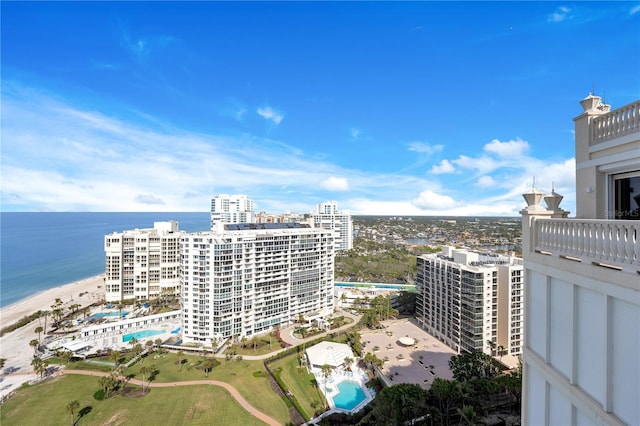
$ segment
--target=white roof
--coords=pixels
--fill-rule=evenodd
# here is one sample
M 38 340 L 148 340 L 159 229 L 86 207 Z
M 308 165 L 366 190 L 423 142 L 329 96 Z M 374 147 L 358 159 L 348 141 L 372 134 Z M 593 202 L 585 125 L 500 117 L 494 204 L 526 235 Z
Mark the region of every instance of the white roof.
M 311 365 L 321 366 L 325 364 L 335 367 L 337 367 L 343 364 L 345 358 L 348 357 L 355 360 L 354 354 L 348 345 L 334 342 L 323 341 L 307 349 L 306 354 Z
M 65 343 L 61 345 L 64 349 L 69 350 L 67 351 L 75 352 L 91 347 L 91 345 L 87 342 L 80 340 L 76 340 L 72 341 L 66 342 Z

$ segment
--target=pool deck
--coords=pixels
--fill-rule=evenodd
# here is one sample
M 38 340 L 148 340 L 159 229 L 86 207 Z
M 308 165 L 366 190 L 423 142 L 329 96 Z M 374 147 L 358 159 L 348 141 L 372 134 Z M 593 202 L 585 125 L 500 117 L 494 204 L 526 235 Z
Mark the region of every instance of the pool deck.
M 401 383 L 411 383 L 420 385 L 423 389 L 429 389 L 434 378 L 453 379 L 453 375 L 449 368 L 449 359 L 457 353 L 422 329 L 412 321 L 407 319 L 383 321 L 385 328 L 380 330 L 362 330 L 361 335 L 361 341 L 366 344 L 364 351 L 373 353 L 380 359 L 388 359 L 380 369 L 386 378 L 390 385 Z M 415 344 L 411 346 L 403 346 L 397 341 L 402 337 L 409 337 L 415 339 Z M 428 368 L 433 365 L 433 369 Z M 373 349 L 377 346 L 378 350 Z
M 343 370 L 335 371 L 327 378 L 326 388 L 325 385 L 325 380 L 320 369 L 315 369 L 311 372 L 315 375 L 318 384 L 325 396 L 331 412 L 341 412 L 351 414 L 357 412 L 374 399 L 375 393 L 372 389 L 367 388 L 365 384 L 368 380 L 366 373 L 357 367 L 352 367 L 353 372 Z M 339 393 L 337 386 L 341 383 L 347 381 L 356 382 L 360 386 L 366 398 L 353 408 L 349 410 L 336 407 L 332 398 Z

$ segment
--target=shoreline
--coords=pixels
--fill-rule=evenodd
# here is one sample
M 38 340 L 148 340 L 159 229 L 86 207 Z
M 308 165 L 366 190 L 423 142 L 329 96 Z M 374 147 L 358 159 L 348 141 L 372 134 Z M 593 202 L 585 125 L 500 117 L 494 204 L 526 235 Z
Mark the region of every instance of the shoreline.
M 0 323 L 2 328 L 12 325 L 24 317 L 32 314 L 40 310 L 50 310 L 56 299 L 59 298 L 63 303 L 63 307 L 67 307 L 72 304 L 76 303 L 80 305 L 80 309 L 90 305 L 100 300 L 104 300 L 104 273 L 83 279 L 45 290 L 40 291 L 32 295 L 6 306 L 0 308 Z

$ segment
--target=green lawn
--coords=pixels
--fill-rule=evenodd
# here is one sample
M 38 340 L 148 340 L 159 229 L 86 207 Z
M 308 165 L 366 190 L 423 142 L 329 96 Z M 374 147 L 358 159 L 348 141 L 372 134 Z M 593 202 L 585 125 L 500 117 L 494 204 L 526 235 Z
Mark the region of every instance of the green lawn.
M 306 418 L 315 417 L 315 411 L 317 407 L 321 412 L 325 402 L 325 398 L 321 391 L 313 385 L 314 379 L 313 374 L 308 373 L 306 367 L 299 368 L 299 354 L 293 354 L 269 364 L 269 366 L 274 373 L 279 371 L 280 377 L 288 389 L 296 399 L 303 410 Z
M 226 354 L 245 355 L 262 355 L 272 353 L 282 349 L 280 342 L 276 337 L 269 337 L 268 335 L 258 337 L 254 349 L 254 345 L 251 339 L 244 342 L 244 348 L 242 344 L 237 344 L 229 346 L 225 352 Z
M 209 425 L 213 424 L 236 425 L 257 425 L 264 424 L 244 410 L 224 389 L 214 386 L 192 386 L 176 388 L 153 388 L 145 397 L 129 398 L 118 396 L 102 401 L 94 400 L 93 393 L 100 388 L 95 377 L 66 375 L 52 381 L 24 388 L 0 407 L 0 424 L 28 426 L 57 425 L 71 424 L 71 417 L 66 411 L 66 405 L 73 400 L 79 401 L 81 410 L 88 412 L 77 422 L 78 426 L 89 425 L 167 424 L 172 425 Z
M 259 410 L 284 424 L 290 420 L 286 402 L 273 391 L 267 377 L 268 375 L 262 361 L 236 360 L 215 359 L 220 363 L 208 375 L 208 379 L 222 381 L 233 385 L 249 403 Z M 200 366 L 204 358 L 198 355 L 185 354 L 182 358 L 187 360 L 180 369 L 178 363 L 178 354 L 174 352 L 161 354 L 151 353 L 143 361 L 145 365 L 154 365 L 158 372 L 153 381 L 161 383 L 194 380 L 205 380 L 205 372 Z M 112 369 L 84 362 L 70 363 L 68 369 L 91 369 L 95 371 L 111 371 Z M 137 379 L 142 379 L 140 372 L 142 364 L 138 361 L 123 372 L 125 376 L 131 375 Z
M 221 363 L 209 373 L 208 379 L 223 381 L 232 385 L 238 390 L 249 403 L 259 410 L 283 423 L 287 423 L 289 419 L 288 409 L 284 400 L 274 393 L 267 379 L 267 373 L 262 361 L 236 360 L 215 359 Z M 156 355 L 152 354 L 145 358 L 144 363 L 148 365 L 155 365 L 159 372 L 155 378 L 155 382 L 167 382 L 205 379 L 205 373 L 199 366 L 203 359 L 200 355 L 183 355 L 187 361 L 180 370 L 177 363 L 178 359 L 178 353 L 169 353 L 164 355 Z M 136 378 L 141 379 L 140 370 L 141 364 L 137 362 L 125 371 L 125 375 L 134 374 Z M 257 370 L 262 373 L 254 375 Z

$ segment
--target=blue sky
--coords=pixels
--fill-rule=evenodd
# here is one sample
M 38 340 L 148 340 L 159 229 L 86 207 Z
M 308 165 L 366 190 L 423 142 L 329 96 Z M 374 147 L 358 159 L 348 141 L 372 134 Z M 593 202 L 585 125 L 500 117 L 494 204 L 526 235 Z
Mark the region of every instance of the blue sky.
M 287 211 L 308 212 L 320 201 L 334 200 L 354 214 L 418 215 L 515 215 L 525 204 L 520 194 L 530 188 L 534 175 L 538 188 L 549 193 L 552 186 L 566 198 L 561 206 L 575 212 L 573 118 L 582 112 L 578 102 L 593 90 L 615 109 L 640 98 L 640 2 L 320 2 L 193 2 L 189 3 L 155 2 L 1 2 L 2 130 L 2 211 L 208 211 L 213 194 L 247 194 L 261 210 L 274 213 Z

